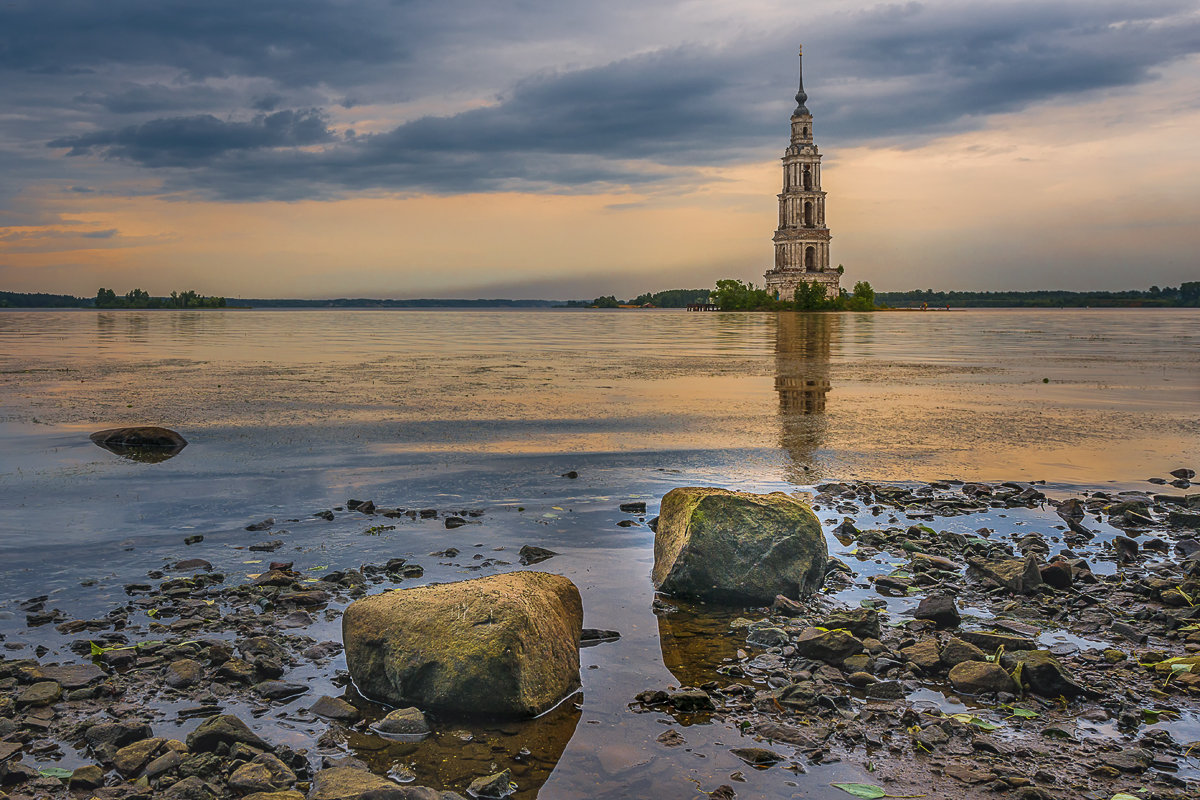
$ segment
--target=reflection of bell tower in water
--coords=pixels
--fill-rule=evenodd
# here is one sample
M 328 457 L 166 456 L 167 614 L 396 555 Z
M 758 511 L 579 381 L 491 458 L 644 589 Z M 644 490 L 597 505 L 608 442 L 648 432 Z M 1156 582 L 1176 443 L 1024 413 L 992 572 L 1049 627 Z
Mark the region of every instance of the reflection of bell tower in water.
M 829 378 L 831 343 L 841 325 L 840 315 L 785 313 L 776 314 L 776 333 L 775 348 L 776 366 L 775 389 L 778 394 L 781 425 L 781 446 L 788 451 L 792 461 L 789 478 L 793 483 L 810 484 L 817 477 L 812 455 L 823 445 L 826 426 L 824 414 L 831 383 Z

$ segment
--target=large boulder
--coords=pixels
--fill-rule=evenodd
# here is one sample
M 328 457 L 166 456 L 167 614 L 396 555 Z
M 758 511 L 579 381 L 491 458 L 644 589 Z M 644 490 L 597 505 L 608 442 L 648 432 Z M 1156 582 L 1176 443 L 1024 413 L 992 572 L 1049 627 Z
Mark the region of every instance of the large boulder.
M 394 705 L 472 714 L 537 716 L 579 686 L 579 644 L 582 625 L 582 602 L 576 585 L 562 576 L 526 571 L 445 584 L 394 591 L 358 600 L 347 608 L 343 617 L 343 635 L 347 664 L 357 686 L 365 695 Z
M 829 557 L 826 542 L 817 518 L 806 504 L 782 492 L 763 495 L 712 488 L 688 487 L 671 490 L 662 500 L 655 539 L 653 581 L 655 587 L 665 593 L 684 597 L 707 598 L 719 601 L 769 603 L 780 594 L 793 598 L 809 594 L 820 587 Z

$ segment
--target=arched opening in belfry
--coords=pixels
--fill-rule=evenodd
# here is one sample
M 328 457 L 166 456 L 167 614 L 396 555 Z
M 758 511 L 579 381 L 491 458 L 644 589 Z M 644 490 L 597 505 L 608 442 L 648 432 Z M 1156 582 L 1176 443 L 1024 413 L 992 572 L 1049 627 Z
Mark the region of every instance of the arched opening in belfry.
M 802 130 L 802 137 L 804 138 L 808 138 L 809 134 L 809 130 L 807 127 L 803 127 Z
M 810 168 L 806 166 L 803 171 L 803 188 L 806 190 L 812 190 L 812 174 Z
M 812 246 L 806 247 L 805 256 L 805 267 L 806 271 L 816 271 L 816 249 Z
M 805 202 L 804 207 L 804 227 L 813 227 L 813 207 L 811 202 Z

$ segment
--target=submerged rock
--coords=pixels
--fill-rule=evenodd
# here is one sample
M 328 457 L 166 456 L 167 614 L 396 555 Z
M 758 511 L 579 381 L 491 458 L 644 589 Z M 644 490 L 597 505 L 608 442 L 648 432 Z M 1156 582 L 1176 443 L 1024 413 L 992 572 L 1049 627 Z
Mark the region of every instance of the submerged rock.
M 534 716 L 550 708 L 579 685 L 579 644 L 582 626 L 582 605 L 578 589 L 565 577 L 536 572 L 518 572 L 478 579 L 395 591 L 358 600 L 347 608 L 342 619 L 348 669 L 362 693 L 394 705 L 407 705 L 477 714 Z
M 818 520 L 807 505 L 783 493 L 762 495 L 712 488 L 690 487 L 672 489 L 663 499 L 655 539 L 654 586 L 662 592 L 675 595 L 738 602 L 747 601 L 769 603 L 779 594 L 793 598 L 811 593 L 820 587 L 829 554 Z
M 386 735 L 402 735 L 406 736 L 425 735 L 430 732 L 430 728 L 423 713 L 414 706 L 392 710 L 381 720 L 373 726 L 376 732 Z
M 487 798 L 502 798 L 507 796 L 515 790 L 512 784 L 510 769 L 497 773 L 476 779 L 469 784 L 468 792 L 472 797 Z
M 93 433 L 89 437 L 93 443 L 115 454 L 132 460 L 153 463 L 164 461 L 178 454 L 188 443 L 181 435 L 172 430 L 155 426 L 138 426 L 103 430 Z

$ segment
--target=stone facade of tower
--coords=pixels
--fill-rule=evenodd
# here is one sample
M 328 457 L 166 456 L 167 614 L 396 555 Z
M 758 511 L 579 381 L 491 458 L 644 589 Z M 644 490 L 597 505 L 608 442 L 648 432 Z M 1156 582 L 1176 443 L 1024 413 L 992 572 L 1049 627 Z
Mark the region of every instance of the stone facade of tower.
M 791 300 L 796 287 L 802 282 L 825 284 L 827 296 L 836 296 L 840 290 L 840 274 L 830 266 L 829 244 L 831 235 L 826 225 L 825 204 L 826 194 L 821 188 L 821 156 L 813 141 L 813 118 L 805 104 L 808 98 L 803 88 L 801 72 L 800 88 L 796 95 L 797 107 L 791 117 L 791 141 L 782 158 L 783 170 L 783 191 L 779 195 L 779 224 L 774 236 L 775 259 L 773 268 L 765 273 L 766 288 L 780 299 Z

